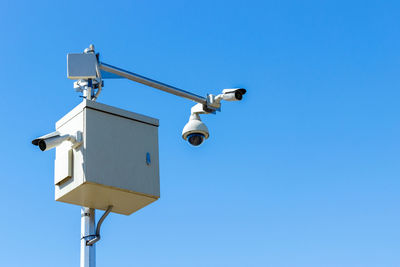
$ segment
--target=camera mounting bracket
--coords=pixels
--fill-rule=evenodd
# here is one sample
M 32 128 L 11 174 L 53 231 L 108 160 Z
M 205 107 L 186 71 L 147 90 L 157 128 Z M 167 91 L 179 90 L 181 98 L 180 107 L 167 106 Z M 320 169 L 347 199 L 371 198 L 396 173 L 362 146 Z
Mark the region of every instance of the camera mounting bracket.
M 215 113 L 216 111 L 220 111 L 220 104 L 219 100 L 215 101 L 215 97 L 212 95 L 208 95 L 204 97 L 155 80 L 105 63 L 99 60 L 99 53 L 95 54 L 94 45 L 91 45 L 83 51 L 85 52 L 80 54 L 72 53 L 67 55 L 67 76 L 69 79 L 78 80 L 74 84 L 75 90 L 84 94 L 84 98 L 95 101 L 98 97 L 104 84 L 103 79 L 125 78 L 178 96 L 194 101 L 203 105 L 208 112 L 206 113 Z

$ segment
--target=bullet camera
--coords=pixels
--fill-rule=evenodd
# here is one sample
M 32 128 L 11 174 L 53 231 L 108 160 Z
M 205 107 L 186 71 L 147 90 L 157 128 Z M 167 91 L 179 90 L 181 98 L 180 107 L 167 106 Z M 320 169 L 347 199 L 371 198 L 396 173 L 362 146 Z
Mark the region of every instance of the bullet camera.
M 246 93 L 246 89 L 240 88 L 234 88 L 232 89 L 224 89 L 222 92 L 222 99 L 228 101 L 239 101 L 244 97 L 242 96 Z
M 72 144 L 72 148 L 76 148 L 81 144 L 80 140 L 82 139 L 81 132 L 77 132 L 77 136 L 68 135 L 70 134 L 62 135 L 57 131 L 50 133 L 35 139 L 32 142 L 33 145 L 38 146 L 41 151 L 47 151 L 51 149 L 56 147 L 65 141 L 70 141 Z
M 182 137 L 183 139 L 188 141 L 191 145 L 196 146 L 200 145 L 203 141 L 209 137 L 209 132 L 207 127 L 201 120 L 198 114 L 192 114 L 190 117 L 189 121 L 184 127 L 182 133 Z

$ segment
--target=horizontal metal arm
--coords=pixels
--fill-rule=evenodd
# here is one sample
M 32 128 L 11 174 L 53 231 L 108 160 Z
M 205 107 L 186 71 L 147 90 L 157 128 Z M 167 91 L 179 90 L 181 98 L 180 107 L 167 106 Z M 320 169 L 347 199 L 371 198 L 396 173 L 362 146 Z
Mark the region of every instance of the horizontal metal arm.
M 185 98 L 202 104 L 207 105 L 207 101 L 206 98 L 178 88 L 157 81 L 140 75 L 135 73 L 130 72 L 108 64 L 100 62 L 99 64 L 99 68 L 104 71 L 109 72 L 128 79 L 136 82 L 141 83 L 154 88 Z

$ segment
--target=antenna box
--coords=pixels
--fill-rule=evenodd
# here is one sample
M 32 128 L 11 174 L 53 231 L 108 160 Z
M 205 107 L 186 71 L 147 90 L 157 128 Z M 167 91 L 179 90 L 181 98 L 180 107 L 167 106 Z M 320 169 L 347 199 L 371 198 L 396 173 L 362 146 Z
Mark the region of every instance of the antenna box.
M 78 132 L 82 133 L 82 145 L 77 148 L 72 148 L 70 142 L 64 142 L 56 148 L 55 171 L 55 199 L 58 201 L 101 210 L 106 210 L 109 205 L 113 205 L 112 212 L 128 215 L 157 200 L 160 196 L 159 169 L 158 140 L 158 120 L 142 115 L 89 100 L 85 100 L 56 123 L 56 129 L 62 135 L 67 134 L 74 135 Z

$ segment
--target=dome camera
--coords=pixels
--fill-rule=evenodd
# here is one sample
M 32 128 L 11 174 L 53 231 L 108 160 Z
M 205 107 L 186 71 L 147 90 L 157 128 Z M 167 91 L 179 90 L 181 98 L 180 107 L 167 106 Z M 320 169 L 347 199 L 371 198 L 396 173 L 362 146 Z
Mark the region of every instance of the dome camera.
M 196 146 L 200 145 L 203 141 L 209 137 L 209 132 L 207 127 L 201 120 L 198 114 L 193 114 L 192 116 L 191 114 L 189 121 L 184 127 L 182 133 L 182 137 L 183 139 L 188 141 L 191 145 Z

